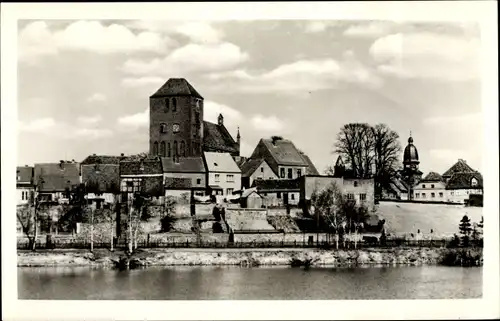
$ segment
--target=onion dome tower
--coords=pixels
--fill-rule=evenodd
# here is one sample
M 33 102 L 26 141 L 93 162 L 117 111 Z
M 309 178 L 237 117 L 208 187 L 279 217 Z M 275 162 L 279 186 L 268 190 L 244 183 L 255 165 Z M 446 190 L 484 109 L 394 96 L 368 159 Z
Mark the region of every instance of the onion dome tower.
M 411 200 L 413 199 L 413 187 L 421 180 L 422 173 L 419 169 L 419 158 L 418 151 L 413 142 L 414 141 L 410 132 L 410 136 L 408 140 L 408 145 L 405 147 L 403 157 L 403 166 L 402 175 L 406 182 L 408 187 L 408 199 Z

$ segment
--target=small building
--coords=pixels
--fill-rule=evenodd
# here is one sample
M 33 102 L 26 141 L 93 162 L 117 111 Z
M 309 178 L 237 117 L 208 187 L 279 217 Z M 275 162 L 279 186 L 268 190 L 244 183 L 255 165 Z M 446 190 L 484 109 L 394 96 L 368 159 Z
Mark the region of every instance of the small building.
M 246 188 L 250 188 L 253 184 L 254 180 L 259 179 L 278 179 L 278 177 L 265 160 L 266 159 L 253 159 L 249 158 L 246 162 L 242 164 L 241 168 L 242 176 L 242 187 Z
M 248 188 L 250 189 L 245 189 L 242 193 L 240 199 L 240 206 L 243 208 L 260 208 L 264 207 L 265 203 L 264 196 L 260 195 L 256 188 Z
M 206 194 L 207 184 L 207 173 L 204 162 L 202 157 L 186 157 L 180 158 L 168 157 L 164 157 L 161 159 L 163 170 L 163 176 L 166 195 L 169 195 L 179 197 L 184 194 L 190 193 L 193 188 L 196 196 L 203 196 Z
M 414 195 L 413 199 L 417 201 L 421 201 L 444 202 L 448 200 L 446 188 L 446 184 L 443 179 L 438 173 L 434 172 L 429 172 L 413 189 Z
M 122 194 L 122 203 L 126 200 L 130 201 L 135 193 L 140 193 L 154 197 L 160 197 L 164 195 L 163 182 L 163 175 L 162 162 L 157 158 L 143 158 L 139 160 L 132 158 L 127 158 L 127 159 L 120 161 L 120 191 Z
M 388 186 L 382 188 L 382 199 L 389 200 L 408 200 L 408 187 L 407 187 L 405 182 L 400 179 L 400 178 L 397 177 L 392 179 Z
M 93 164 L 84 161 L 81 165 L 81 170 L 82 182 L 86 188 L 86 197 L 88 204 L 93 208 L 99 209 L 102 207 L 107 207 L 114 203 L 120 192 L 120 174 L 119 157 L 112 160 L 108 159 L 102 159 L 96 158 Z M 107 163 L 100 163 L 104 161 Z
M 258 179 L 253 182 L 252 187 L 256 188 L 259 194 L 263 196 L 265 201 L 265 206 L 270 207 L 282 207 L 290 205 L 298 205 L 300 197 L 300 185 L 298 179 L 290 180 L 285 180 L 275 179 L 271 180 L 267 179 Z
M 72 162 L 60 161 L 60 163 L 51 163 L 35 164 L 34 169 L 34 184 L 38 194 L 38 198 L 42 201 L 55 202 L 61 203 L 69 201 L 68 196 L 69 191 L 80 185 L 80 165 L 72 160 Z
M 304 175 L 308 172 L 318 172 L 310 160 L 306 155 L 296 148 L 292 141 L 278 136 L 274 136 L 269 139 L 260 139 L 260 140 L 250 158 L 253 159 L 264 159 L 279 179 L 296 179 Z
M 446 184 L 447 196 L 447 201 L 455 203 L 466 204 L 470 198 L 471 195 L 483 195 L 483 180 L 481 174 L 477 172 L 471 173 L 466 173 L 462 172 L 453 174 Z
M 30 200 L 32 199 L 32 195 L 34 191 L 34 167 L 27 165 L 23 167 L 17 167 L 16 173 L 16 177 L 17 205 L 22 205 L 29 204 Z
M 232 157 L 229 153 L 205 152 L 204 154 L 207 171 L 207 176 L 208 188 L 211 194 L 228 196 L 233 194 L 234 191 L 239 191 L 241 188 L 241 171 Z

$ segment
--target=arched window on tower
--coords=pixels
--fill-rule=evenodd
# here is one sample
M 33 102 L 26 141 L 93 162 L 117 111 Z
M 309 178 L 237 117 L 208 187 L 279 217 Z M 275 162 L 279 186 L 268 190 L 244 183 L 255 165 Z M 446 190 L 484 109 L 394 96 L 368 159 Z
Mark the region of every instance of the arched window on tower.
M 174 113 L 177 109 L 177 102 L 176 98 L 173 98 L 172 101 L 172 110 Z
M 165 123 L 161 123 L 163 124 L 160 124 L 160 133 L 167 133 L 167 125 Z
M 168 98 L 166 98 L 165 101 L 165 112 L 168 112 L 169 110 L 169 108 L 170 102 Z
M 153 145 L 153 152 L 152 150 L 153 155 L 157 155 L 158 153 L 158 142 L 154 142 Z
M 173 146 L 173 156 L 176 157 L 178 156 L 178 154 L 177 141 L 174 141 Z
M 167 157 L 171 157 L 171 146 L 170 141 L 167 145 Z
M 165 143 L 163 140 L 160 144 L 160 150 L 159 148 L 160 154 L 161 157 L 165 157 Z
M 182 141 L 180 143 L 180 156 L 184 157 L 186 156 L 185 151 L 185 143 L 186 142 Z

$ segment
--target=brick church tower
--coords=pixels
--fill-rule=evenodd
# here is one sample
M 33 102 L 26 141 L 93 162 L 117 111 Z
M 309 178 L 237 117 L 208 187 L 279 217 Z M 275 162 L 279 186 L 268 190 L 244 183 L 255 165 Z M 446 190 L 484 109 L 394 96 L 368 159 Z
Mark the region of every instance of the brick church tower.
M 170 157 L 178 158 L 181 157 L 202 157 L 203 149 L 203 107 L 204 99 L 184 78 L 171 78 L 155 93 L 150 98 L 150 119 L 149 152 L 151 156 Z

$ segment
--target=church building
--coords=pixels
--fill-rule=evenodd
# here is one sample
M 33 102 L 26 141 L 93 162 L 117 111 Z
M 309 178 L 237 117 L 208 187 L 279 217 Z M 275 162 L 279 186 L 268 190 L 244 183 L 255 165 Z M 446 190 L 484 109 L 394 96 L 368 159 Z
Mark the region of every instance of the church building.
M 155 93 L 150 98 L 150 127 L 149 152 L 151 156 L 170 157 L 177 159 L 184 157 L 203 157 L 203 152 L 219 152 L 228 153 L 235 158 L 240 155 L 240 136 L 238 131 L 236 142 L 224 125 L 224 117 L 219 114 L 217 124 L 203 120 L 204 112 L 204 99 L 185 78 L 171 78 Z

